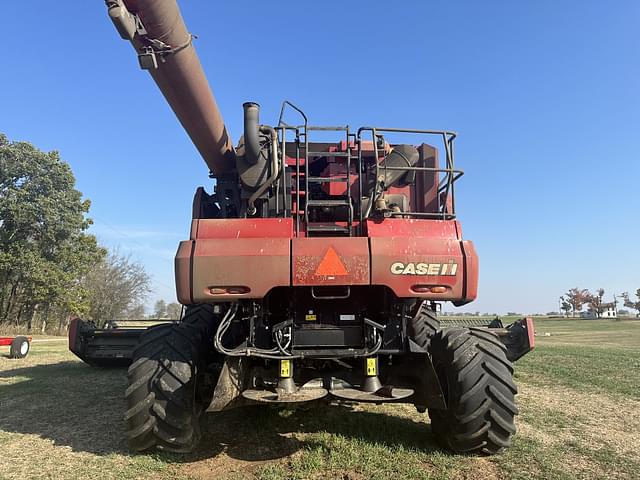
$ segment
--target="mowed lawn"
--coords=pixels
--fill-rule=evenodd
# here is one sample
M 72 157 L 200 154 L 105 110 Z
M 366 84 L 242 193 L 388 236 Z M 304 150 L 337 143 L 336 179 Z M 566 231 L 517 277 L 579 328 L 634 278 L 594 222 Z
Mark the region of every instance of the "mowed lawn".
M 537 320 L 537 349 L 516 364 L 516 379 L 520 388 L 519 401 L 518 433 L 512 448 L 496 457 L 474 457 L 455 455 L 438 448 L 431 433 L 427 414 L 418 414 L 412 406 L 333 406 L 315 405 L 300 409 L 250 408 L 207 416 L 202 447 L 187 457 L 162 454 L 130 455 L 126 450 L 123 425 L 125 370 L 95 369 L 83 364 L 67 352 L 65 339 L 34 342 L 30 356 L 24 360 L 7 359 L 7 349 L 0 350 L 0 478 L 86 478 L 303 479 L 502 478 L 507 479 L 640 478 L 640 321 Z

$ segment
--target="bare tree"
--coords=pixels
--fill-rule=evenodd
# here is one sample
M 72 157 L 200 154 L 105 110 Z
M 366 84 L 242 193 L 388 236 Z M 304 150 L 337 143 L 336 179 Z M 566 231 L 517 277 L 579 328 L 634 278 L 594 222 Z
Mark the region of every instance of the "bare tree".
M 128 256 L 123 256 L 113 251 L 87 275 L 83 282 L 89 298 L 89 317 L 99 325 L 103 325 L 106 321 L 123 317 L 127 311 L 139 304 L 145 299 L 150 290 L 150 279 L 143 266 L 133 260 Z
M 597 317 L 600 318 L 605 309 L 608 305 L 603 303 L 603 299 L 605 291 L 603 288 L 599 288 L 594 294 L 588 292 L 586 296 L 586 302 L 591 310 L 596 313 Z
M 167 313 L 167 306 L 165 301 L 161 299 L 155 302 L 153 317 L 157 319 L 165 318 Z
M 635 295 L 637 300 L 632 300 L 628 292 L 623 293 L 622 295 L 624 302 L 624 306 L 632 309 L 637 311 L 636 316 L 640 316 L 640 289 L 637 289 Z
M 176 320 L 180 319 L 181 312 L 183 307 L 179 304 L 174 302 L 173 303 L 169 303 L 166 307 L 166 314 L 168 318 L 172 320 Z
M 125 313 L 126 318 L 130 320 L 141 320 L 145 318 L 145 310 L 146 312 L 145 306 L 141 303 L 129 307 Z

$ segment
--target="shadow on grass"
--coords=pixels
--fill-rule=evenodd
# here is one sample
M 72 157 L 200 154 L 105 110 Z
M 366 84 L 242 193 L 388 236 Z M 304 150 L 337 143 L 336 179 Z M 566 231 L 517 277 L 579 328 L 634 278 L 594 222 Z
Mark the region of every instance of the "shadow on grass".
M 123 416 L 125 410 L 124 393 L 126 386 L 126 370 L 93 368 L 79 362 L 62 362 L 56 364 L 19 368 L 0 372 L 0 429 L 9 432 L 37 435 L 53 441 L 55 445 L 70 447 L 74 450 L 102 455 L 115 453 L 128 455 Z M 199 447 L 190 455 L 157 454 L 163 459 L 173 462 L 190 462 L 213 458 L 224 451 L 230 457 L 246 461 L 262 461 L 279 459 L 290 455 L 301 449 L 317 447 L 317 440 L 299 440 L 291 434 L 325 432 L 364 442 L 427 452 L 438 450 L 426 418 L 420 422 L 383 413 L 354 411 L 347 407 L 317 403 L 304 408 L 284 410 L 266 406 L 247 407 L 226 412 L 207 414 L 203 422 L 203 436 Z

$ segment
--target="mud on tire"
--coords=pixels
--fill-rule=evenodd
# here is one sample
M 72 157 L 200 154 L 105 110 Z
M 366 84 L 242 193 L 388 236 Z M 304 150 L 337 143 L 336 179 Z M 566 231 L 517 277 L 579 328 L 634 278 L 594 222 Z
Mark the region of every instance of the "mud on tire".
M 513 367 L 506 357 L 506 349 L 496 336 L 482 329 L 447 328 L 438 332 L 432 339 L 430 349 L 435 369 L 444 392 L 448 408 L 444 410 L 429 409 L 433 434 L 443 446 L 457 452 L 488 454 L 494 454 L 511 444 L 511 439 L 516 430 L 514 419 L 518 412 L 515 403 L 516 387 L 512 379 Z
M 133 451 L 143 451 L 155 448 L 167 451 L 182 453 L 190 452 L 198 442 L 200 434 L 199 421 L 204 407 L 198 396 L 198 387 L 205 368 L 209 362 L 211 340 L 217 317 L 211 305 L 197 305 L 188 308 L 181 323 L 155 326 L 143 334 L 133 354 L 133 360 L 128 372 L 129 385 L 126 391 L 127 410 L 125 415 L 129 448 Z

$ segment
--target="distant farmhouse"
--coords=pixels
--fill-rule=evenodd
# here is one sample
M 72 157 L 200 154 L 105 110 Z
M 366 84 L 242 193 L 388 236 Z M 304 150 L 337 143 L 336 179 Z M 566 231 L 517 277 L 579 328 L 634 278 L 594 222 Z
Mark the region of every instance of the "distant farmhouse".
M 606 319 L 617 319 L 617 310 L 614 304 L 604 306 L 604 309 L 600 317 Z M 580 313 L 580 318 L 585 319 L 594 319 L 598 318 L 596 311 L 592 310 L 588 310 L 590 311 Z

